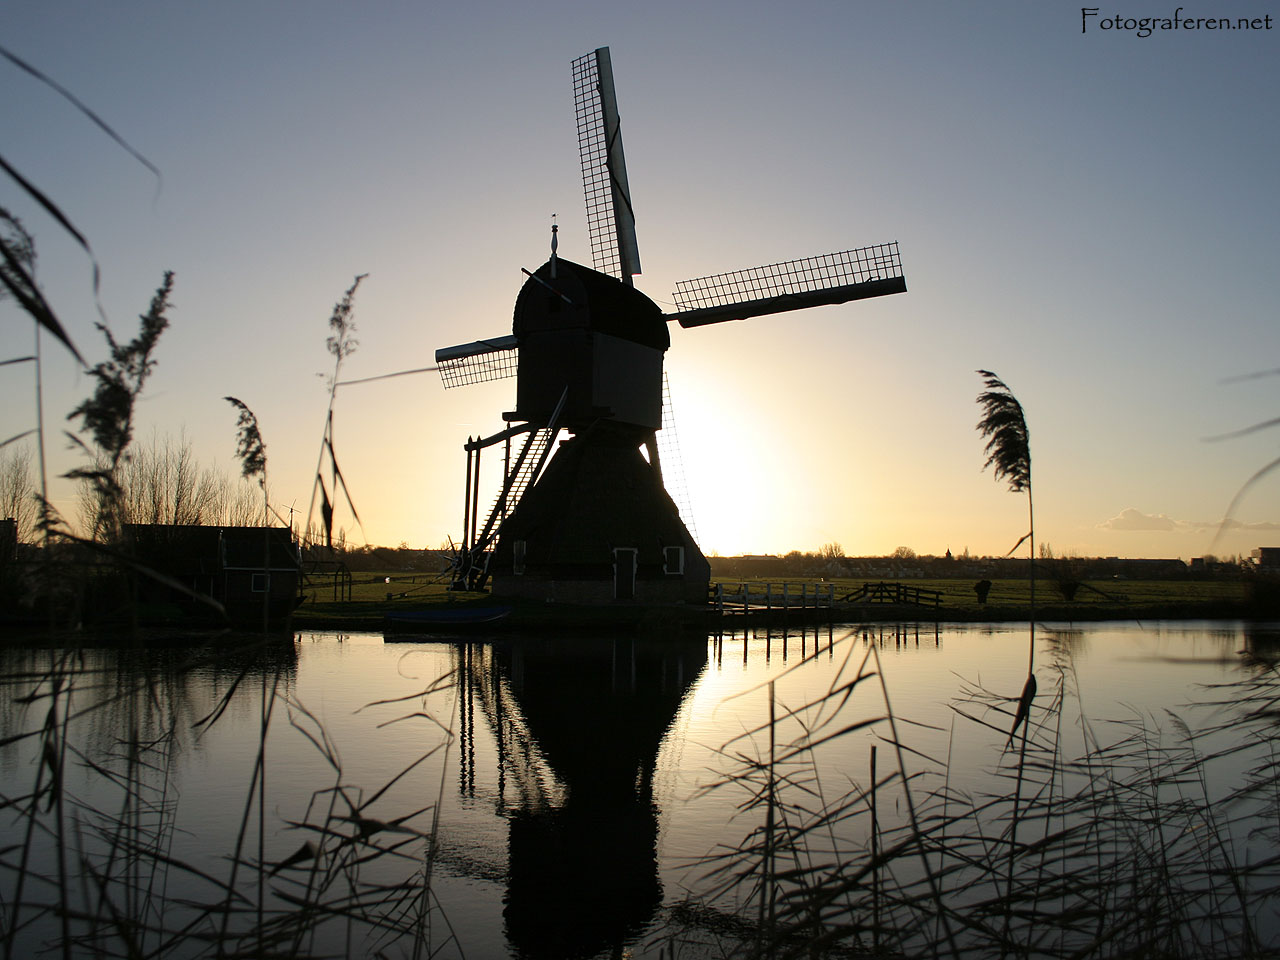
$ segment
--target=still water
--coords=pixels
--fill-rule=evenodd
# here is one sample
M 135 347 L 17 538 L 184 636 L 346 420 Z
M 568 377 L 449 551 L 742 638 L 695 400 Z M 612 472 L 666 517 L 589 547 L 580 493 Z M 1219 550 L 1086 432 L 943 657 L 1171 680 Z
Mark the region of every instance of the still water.
M 10 955 L 25 956 L 62 936 L 78 937 L 78 955 L 117 941 L 168 957 L 212 954 L 250 929 L 269 930 L 296 953 L 361 956 L 525 957 L 716 956 L 740 943 L 756 913 L 753 881 L 727 884 L 715 857 L 749 844 L 769 818 L 761 790 L 798 789 L 806 810 L 865 793 L 878 752 L 880 781 L 901 761 L 920 796 L 939 789 L 980 796 L 1007 766 L 1009 717 L 1028 672 L 1026 625 L 876 625 L 691 639 L 387 638 L 373 634 L 300 633 L 290 643 L 220 650 L 5 651 L 0 730 L 3 937 Z M 1173 731 L 1209 729 L 1199 747 L 1239 736 L 1241 687 L 1271 674 L 1277 625 L 1182 622 L 1037 626 L 1037 736 L 1048 726 L 1064 755 L 1143 730 L 1158 741 Z M 871 840 L 860 811 L 827 832 L 836 857 L 865 853 Z M 879 800 L 878 830 L 893 831 L 913 814 L 900 783 Z M 322 903 L 327 916 L 304 931 L 281 932 L 271 920 L 302 903 Z M 1208 789 L 1225 796 L 1244 774 L 1244 761 L 1214 765 Z M 804 773 L 786 784 L 789 743 L 805 742 Z M 1238 832 L 1243 856 L 1253 856 L 1248 822 Z

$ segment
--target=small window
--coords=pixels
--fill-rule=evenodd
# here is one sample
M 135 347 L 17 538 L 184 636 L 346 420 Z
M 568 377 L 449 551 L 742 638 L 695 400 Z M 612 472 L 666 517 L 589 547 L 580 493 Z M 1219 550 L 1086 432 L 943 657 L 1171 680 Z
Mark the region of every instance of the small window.
M 525 571 L 526 555 L 527 544 L 525 540 L 516 540 L 513 544 L 513 574 L 518 575 L 524 575 Z
M 669 546 L 664 548 L 664 573 L 668 575 L 682 575 L 684 563 L 684 546 Z
M 251 577 L 251 592 L 256 593 L 264 593 L 268 592 L 270 585 L 270 578 L 269 574 L 263 573 L 254 573 Z

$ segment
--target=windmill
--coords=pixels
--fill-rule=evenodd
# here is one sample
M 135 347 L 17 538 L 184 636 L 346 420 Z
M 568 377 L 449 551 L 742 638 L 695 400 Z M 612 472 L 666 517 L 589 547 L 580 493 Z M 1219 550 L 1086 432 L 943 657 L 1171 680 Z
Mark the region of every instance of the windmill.
M 641 272 L 608 47 L 603 47 L 572 62 L 573 88 L 593 269 L 558 257 L 556 226 L 552 228 L 551 258 L 528 276 L 516 299 L 512 333 L 437 350 L 436 359 L 446 388 L 516 376 L 516 409 L 503 414 L 507 428 L 487 438 L 468 438 L 463 534 L 456 556 L 455 587 L 481 590 L 491 579 L 494 594 L 565 601 L 636 600 L 648 602 L 704 602 L 710 569 L 663 486 L 655 433 L 662 427 L 663 355 L 670 344 L 669 321 L 686 328 L 903 292 L 906 287 L 896 242 L 678 282 L 673 298 L 678 311 L 668 315 L 633 285 L 632 277 Z M 479 511 L 480 453 L 502 444 L 503 487 L 483 520 Z M 561 430 L 572 435 L 555 449 Z

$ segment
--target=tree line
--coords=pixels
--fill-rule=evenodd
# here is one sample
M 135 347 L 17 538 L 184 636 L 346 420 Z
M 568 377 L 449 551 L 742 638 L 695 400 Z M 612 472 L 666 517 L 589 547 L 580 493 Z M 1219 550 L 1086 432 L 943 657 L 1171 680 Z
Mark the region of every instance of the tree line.
M 260 491 L 254 486 L 199 461 L 186 437 L 153 436 L 148 444 L 135 444 L 129 459 L 120 463 L 116 478 L 120 488 L 119 521 L 125 524 L 259 526 L 264 522 Z M 36 540 L 38 513 L 37 485 L 30 446 L 14 444 L 0 451 L 0 519 L 14 519 L 19 544 Z M 85 535 L 102 528 L 104 500 L 89 482 L 83 480 L 77 487 L 76 524 Z

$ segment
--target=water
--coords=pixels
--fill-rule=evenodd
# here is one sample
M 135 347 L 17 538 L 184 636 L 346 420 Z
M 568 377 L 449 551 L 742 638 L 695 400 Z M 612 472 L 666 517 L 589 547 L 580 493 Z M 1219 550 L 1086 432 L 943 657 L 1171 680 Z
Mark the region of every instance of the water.
M 669 641 L 620 638 L 384 641 L 381 635 L 302 633 L 289 643 L 219 654 L 206 650 L 5 651 L 0 756 L 7 815 L 1 824 L 3 910 L 12 919 L 18 859 L 30 823 L 29 873 L 13 949 L 18 956 L 61 934 L 63 918 L 43 907 L 64 899 L 99 919 L 69 926 L 83 956 L 126 929 L 138 944 L 167 956 L 204 956 L 219 937 L 254 950 L 260 921 L 279 949 L 368 956 L 422 955 L 485 957 L 658 956 L 667 936 L 678 930 L 678 956 L 714 956 L 748 938 L 762 908 L 753 879 L 735 886 L 713 873 L 715 855 L 768 837 L 777 874 L 782 826 L 850 793 L 857 801 L 805 843 L 814 857 L 833 847 L 845 861 L 868 851 L 872 755 L 881 780 L 897 768 L 891 712 L 912 781 L 912 798 L 890 782 L 876 796 L 878 830 L 887 838 L 926 808 L 929 791 L 973 798 L 998 793 L 1017 751 L 1007 751 L 1009 714 L 1028 673 L 1026 626 L 910 624 L 823 628 L 815 632 Z M 1242 681 L 1268 676 L 1278 630 L 1235 623 L 1128 623 L 1038 629 L 1036 737 L 1051 736 L 1068 758 L 1144 729 L 1154 744 L 1179 741 L 1180 722 L 1195 730 L 1230 725 L 1196 742 L 1201 753 L 1248 737 L 1239 720 Z M 1226 830 L 1236 858 L 1256 856 L 1263 804 Z M 1238 786 L 1248 762 L 1239 754 L 1208 766 L 1208 789 L 1221 796 Z M 289 930 L 290 900 L 325 902 L 331 918 Z M 38 733 L 48 720 L 67 729 L 61 763 L 46 758 Z M 60 768 L 63 789 L 42 794 L 36 819 L 18 814 Z M 66 684 L 54 699 L 42 674 L 60 664 Z M 776 799 L 774 833 L 764 833 L 769 804 L 758 802 L 768 791 Z M 1074 775 L 1065 770 L 1053 789 L 1070 794 Z M 58 887 L 58 834 L 68 882 Z M 788 760 L 788 743 L 819 744 Z M 231 904 L 221 914 L 192 904 Z M 773 757 L 773 781 L 758 764 Z M 1163 804 L 1188 792 L 1175 784 Z M 760 856 L 738 862 L 759 871 Z

